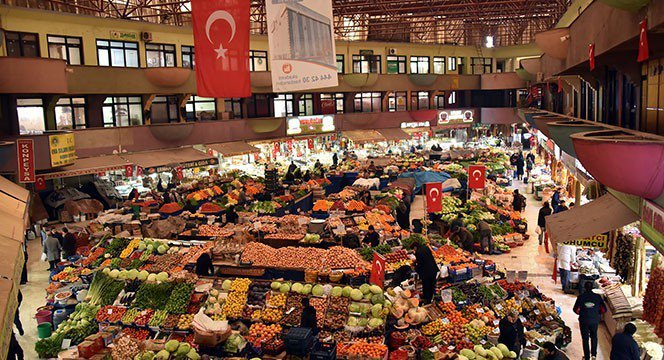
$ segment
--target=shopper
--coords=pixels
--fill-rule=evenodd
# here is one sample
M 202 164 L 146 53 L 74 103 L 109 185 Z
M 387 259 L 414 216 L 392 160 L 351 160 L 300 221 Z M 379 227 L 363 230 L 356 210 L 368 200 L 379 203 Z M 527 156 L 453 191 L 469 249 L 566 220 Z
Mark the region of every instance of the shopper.
M 474 238 L 472 234 L 463 224 L 460 220 L 454 220 L 451 226 L 451 232 L 452 236 L 450 237 L 458 246 L 467 251 L 472 252 L 474 251 Z
M 602 315 L 606 310 L 604 302 L 601 296 L 593 292 L 593 282 L 586 282 L 583 293 L 579 295 L 572 310 L 579 315 L 579 322 L 582 340 L 584 355 L 585 360 L 595 359 L 597 354 L 597 331 Z
M 545 238 L 546 226 L 546 217 L 552 214 L 552 210 L 547 201 L 545 201 L 542 207 L 539 211 L 538 216 L 538 222 L 537 224 L 539 228 L 538 233 L 539 241 L 539 245 L 542 245 Z
M 517 355 L 520 355 L 522 347 L 525 345 L 524 328 L 523 324 L 520 319 L 518 311 L 512 309 L 499 323 L 499 328 L 500 334 L 497 342 L 504 344 L 510 351 L 514 351 Z
M 415 249 L 415 269 L 422 283 L 422 300 L 424 304 L 430 304 L 434 296 L 437 274 L 439 270 L 430 247 L 426 244 L 415 240 L 411 246 Z
M 57 263 L 60 261 L 62 248 L 58 239 L 51 235 L 47 239 L 44 245 L 44 249 L 43 251 L 46 256 L 47 260 L 49 263 L 49 271 L 53 270 L 57 267 Z
M 526 160 L 527 176 L 530 177 L 530 173 L 531 173 L 534 167 L 535 161 L 535 156 L 532 152 L 528 152 L 528 153 L 526 156 Z
M 517 212 L 522 212 L 525 208 L 525 198 L 524 196 L 520 194 L 518 189 L 515 189 L 513 193 L 513 197 L 512 206 L 514 211 Z
M 610 360 L 641 360 L 640 349 L 633 337 L 637 329 L 633 323 L 627 323 L 624 327 L 623 333 L 616 333 L 612 340 L 612 347 L 610 355 Z
M 316 309 L 312 306 L 310 304 L 309 298 L 305 297 L 301 301 L 303 308 L 301 316 L 300 327 L 307 328 L 311 329 L 314 335 L 318 333 L 317 319 L 316 314 Z
M 559 212 L 559 208 L 561 205 L 561 188 L 557 187 L 552 195 L 551 200 L 551 206 L 553 210 L 553 213 L 557 213 Z
M 128 200 L 131 201 L 133 201 L 138 200 L 140 195 L 137 189 L 133 187 L 128 196 Z
M 523 179 L 524 171 L 524 167 L 525 163 L 524 159 L 523 154 L 519 152 L 517 156 L 516 163 L 517 180 L 521 180 Z
M 234 205 L 230 205 L 227 210 L 226 213 L 226 223 L 236 224 L 238 221 L 239 217 L 237 213 L 235 211 L 235 207 Z
M 195 271 L 198 276 L 210 276 L 214 274 L 214 268 L 213 264 L 212 259 L 209 252 L 205 252 L 200 255 L 196 262 Z
M 374 162 L 375 161 L 371 160 L 369 166 L 368 165 L 367 169 L 369 173 L 374 173 L 376 171 L 376 167 Z
M 77 240 L 74 234 L 69 232 L 69 231 L 66 227 L 61 230 L 65 234 L 62 243 L 62 247 L 63 255 L 64 259 L 67 259 L 75 254 L 76 250 L 76 244 Z
M 542 349 L 544 356 L 543 360 L 566 360 L 568 359 L 566 355 L 560 350 L 551 342 L 546 342 L 542 345 Z
M 24 353 L 22 348 L 18 342 L 15 335 L 14 331 L 12 330 L 11 338 L 10 339 L 9 343 L 7 359 L 10 360 L 23 360 L 24 358 Z
M 319 159 L 317 159 L 314 165 L 314 170 L 319 171 L 322 167 L 322 165 Z
M 63 235 L 59 232 L 58 232 L 56 228 L 52 228 L 51 233 L 52 236 L 57 239 L 60 245 L 61 247 L 64 239 Z
M 510 165 L 512 166 L 513 174 L 513 178 L 517 179 L 517 170 L 516 168 L 518 156 L 516 152 L 510 156 Z
M 564 293 L 568 294 L 571 292 L 569 286 L 569 278 L 572 264 L 576 262 L 576 249 L 574 246 L 568 245 L 563 244 L 558 247 L 557 256 L 558 267 L 561 279 L 562 288 Z
M 336 168 L 338 165 L 338 156 L 336 152 L 335 152 L 332 157 L 333 166 Z
M 379 234 L 375 231 L 374 225 L 370 225 L 368 228 L 368 232 L 365 236 L 363 240 L 363 243 L 369 245 L 367 246 L 375 247 L 379 245 L 380 243 L 380 238 Z
M 485 220 L 480 220 L 476 225 L 480 235 L 480 244 L 483 253 L 488 254 L 493 254 L 492 233 L 491 227 Z

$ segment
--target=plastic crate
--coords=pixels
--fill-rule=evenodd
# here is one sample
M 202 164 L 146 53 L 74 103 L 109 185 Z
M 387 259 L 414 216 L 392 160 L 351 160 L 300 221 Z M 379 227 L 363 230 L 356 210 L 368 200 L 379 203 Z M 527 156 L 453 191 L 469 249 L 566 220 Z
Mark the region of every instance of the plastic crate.
M 310 355 L 310 360 L 331 360 L 336 359 L 336 343 L 330 343 L 318 342 L 314 347 Z
M 285 335 L 283 339 L 286 347 L 286 352 L 291 355 L 298 355 L 302 356 L 308 354 L 310 351 L 314 341 L 314 337 L 311 329 L 305 328 L 301 328 L 297 327 L 295 328 L 291 328 Z

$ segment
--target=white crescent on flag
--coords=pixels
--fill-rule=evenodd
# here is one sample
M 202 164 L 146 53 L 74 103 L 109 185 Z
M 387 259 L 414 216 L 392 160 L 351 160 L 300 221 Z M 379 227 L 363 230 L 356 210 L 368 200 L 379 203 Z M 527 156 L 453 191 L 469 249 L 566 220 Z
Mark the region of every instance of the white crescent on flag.
M 210 35 L 210 31 L 211 27 L 215 21 L 220 20 L 225 20 L 230 25 L 231 29 L 231 34 L 229 39 L 229 43 L 233 40 L 236 30 L 236 25 L 235 21 L 233 17 L 229 12 L 222 10 L 217 10 L 210 14 L 206 22 L 206 35 L 210 43 L 214 43 L 213 42 Z M 217 59 L 221 58 L 225 58 L 227 50 L 223 48 L 223 45 L 220 41 L 219 48 L 214 51 L 217 53 Z
M 438 197 L 440 194 L 440 192 L 438 188 L 431 188 L 429 191 L 429 195 L 431 199 L 435 202 L 436 202 Z

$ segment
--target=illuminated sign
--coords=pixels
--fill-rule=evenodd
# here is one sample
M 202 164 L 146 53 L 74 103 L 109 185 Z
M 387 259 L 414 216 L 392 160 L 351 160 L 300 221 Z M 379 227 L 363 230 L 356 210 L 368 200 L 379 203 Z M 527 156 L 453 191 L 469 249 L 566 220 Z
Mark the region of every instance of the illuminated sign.
M 580 247 L 595 248 L 599 249 L 606 248 L 608 239 L 608 234 L 602 234 L 582 239 L 573 240 L 571 241 L 565 242 L 565 244 Z
M 334 118 L 332 115 L 320 115 L 316 116 L 308 116 L 292 117 L 287 119 L 287 129 L 286 131 L 287 135 L 298 135 L 322 133 L 335 131 Z
M 402 129 L 409 128 L 415 128 L 426 127 L 430 127 L 430 122 L 428 121 L 424 121 L 426 122 L 403 122 L 401 123 L 401 127 Z
M 445 111 L 440 111 L 438 114 L 438 124 L 442 125 L 446 124 L 457 123 L 472 123 L 474 120 L 474 114 L 472 110 L 447 110 Z

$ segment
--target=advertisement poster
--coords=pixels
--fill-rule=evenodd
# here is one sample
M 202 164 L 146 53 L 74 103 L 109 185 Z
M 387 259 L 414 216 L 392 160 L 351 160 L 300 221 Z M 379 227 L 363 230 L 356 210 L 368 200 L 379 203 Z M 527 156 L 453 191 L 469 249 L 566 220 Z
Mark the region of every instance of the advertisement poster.
M 32 139 L 20 139 L 16 141 L 18 168 L 18 179 L 20 183 L 31 183 L 35 182 L 35 167 L 34 144 Z
M 76 158 L 75 151 L 74 134 L 70 133 L 66 134 L 49 135 L 49 146 L 51 161 L 51 166 L 54 167 L 69 165 L 74 163 Z
M 291 117 L 287 119 L 287 135 L 301 135 L 316 134 L 335 131 L 334 118 L 332 115 L 315 116 L 309 116 Z
M 288 92 L 337 86 L 338 82 L 336 62 L 336 53 L 334 41 L 334 27 L 331 0 L 266 0 L 266 6 L 270 60 L 271 64 L 272 84 L 274 92 Z

